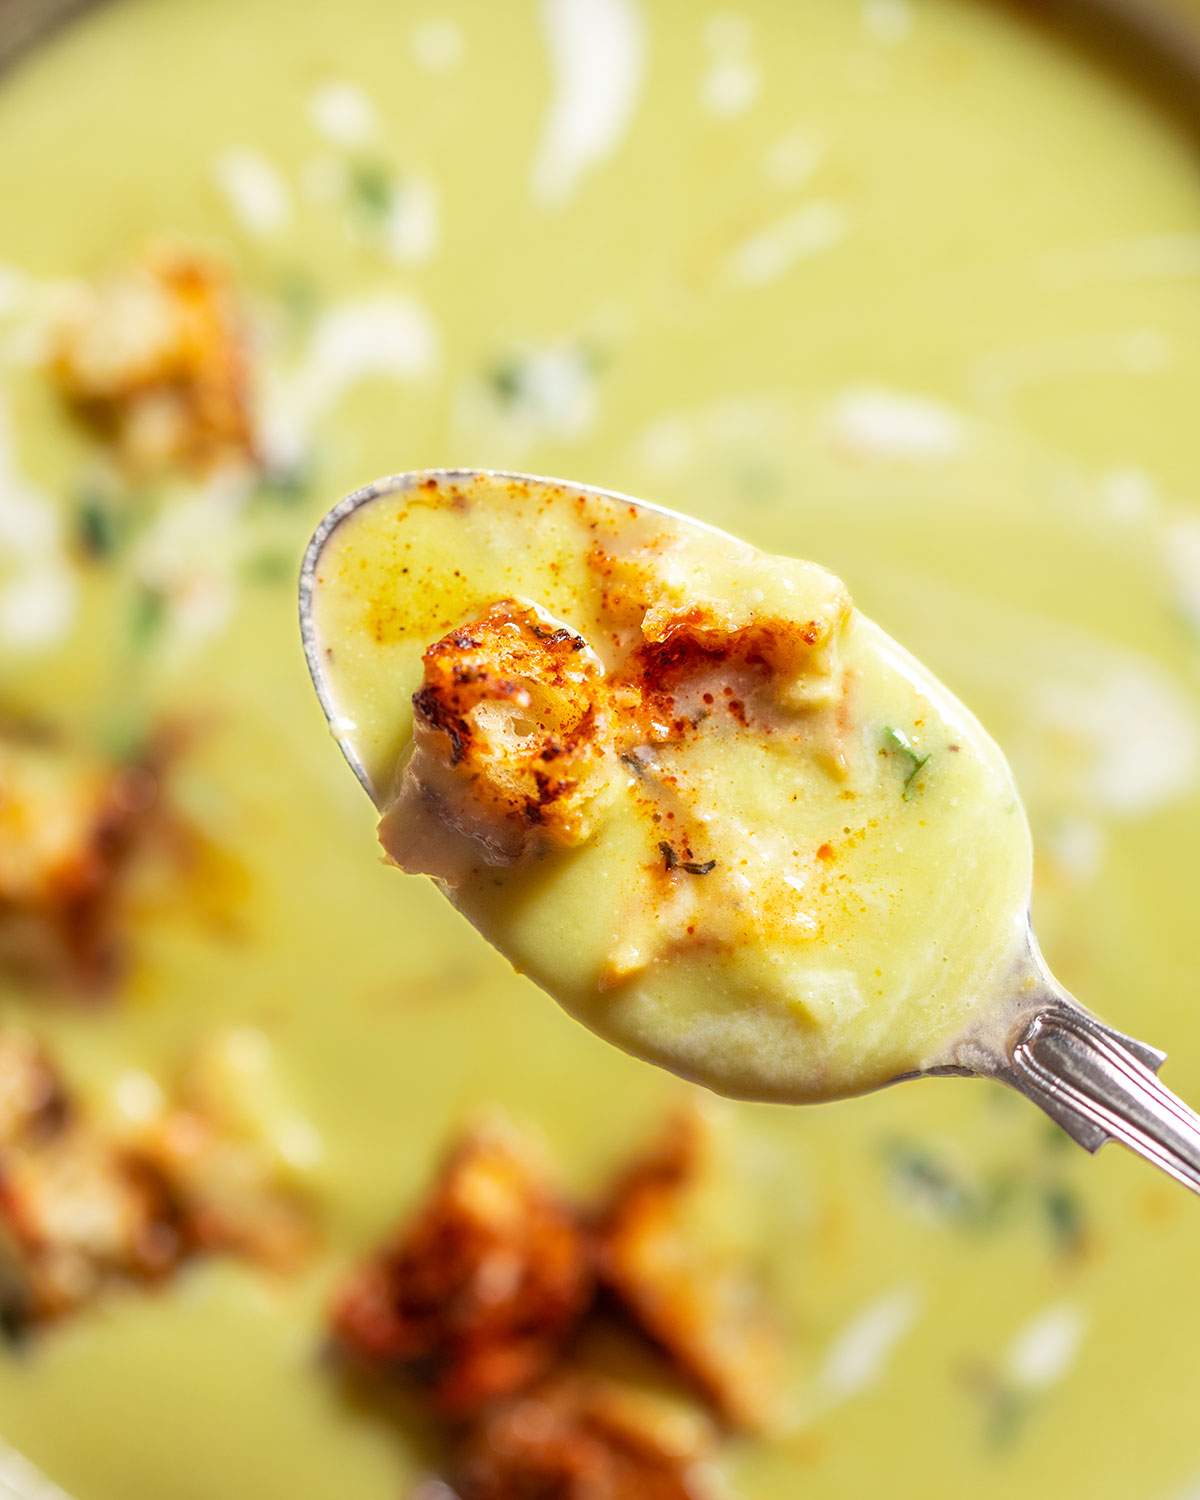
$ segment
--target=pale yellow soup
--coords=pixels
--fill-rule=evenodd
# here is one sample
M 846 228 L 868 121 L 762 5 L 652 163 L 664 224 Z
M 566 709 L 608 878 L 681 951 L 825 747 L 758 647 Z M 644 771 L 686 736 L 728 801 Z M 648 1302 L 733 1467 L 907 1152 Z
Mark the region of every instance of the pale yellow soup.
M 366 772 L 383 811 L 380 840 L 401 868 L 428 873 L 498 949 L 601 1035 L 728 1095 L 803 1102 L 856 1093 L 920 1069 L 952 1064 L 971 1033 L 1005 1011 L 1020 987 L 1031 864 L 1028 828 L 1007 763 L 979 724 L 926 670 L 854 607 L 842 584 L 821 567 L 767 555 L 709 527 L 565 486 L 483 477 L 423 481 L 373 499 L 337 526 L 319 556 L 313 587 L 314 660 L 337 738 Z M 413 744 L 413 705 L 424 691 L 441 695 L 420 714 Z
M 593 1038 L 493 951 L 434 890 L 371 861 L 375 814 L 326 731 L 297 644 L 293 581 L 306 536 L 337 497 L 389 470 L 464 463 L 577 476 L 712 521 L 770 553 L 818 559 L 844 580 L 857 606 L 928 665 L 1006 747 L 1034 830 L 1034 921 L 1062 982 L 1113 1023 L 1170 1048 L 1169 1081 L 1200 1097 L 1194 861 L 1197 844 L 1197 529 L 1200 191 L 1192 143 L 1148 97 L 1006 6 L 957 0 L 593 4 L 583 35 L 550 3 L 284 5 L 281 0 L 116 1 L 26 58 L 0 89 L 0 375 L 5 456 L 0 479 L 0 692 L 6 708 L 47 716 L 99 745 L 169 711 L 204 723 L 174 793 L 221 853 L 222 880 L 141 901 L 129 974 L 108 1008 L 83 1008 L 7 985 L 3 1005 L 45 1034 L 100 1107 L 135 1068 L 163 1076 L 213 1030 L 233 1023 L 265 1034 L 287 1092 L 317 1134 L 324 1251 L 300 1279 L 277 1280 L 229 1259 L 198 1265 L 159 1293 L 116 1292 L 0 1365 L 0 1433 L 79 1500 L 205 1500 L 213 1494 L 391 1499 L 432 1461 L 429 1434 L 403 1403 L 352 1402 L 319 1357 L 327 1296 L 342 1270 L 412 1202 L 456 1121 L 485 1101 L 544 1132 L 572 1187 L 591 1191 L 689 1087 Z M 720 1115 L 726 1217 L 764 1277 L 787 1334 L 786 1420 L 773 1437 L 726 1446 L 719 1461 L 744 1500 L 853 1496 L 1178 1500 L 1197 1480 L 1200 1225 L 1193 1200 L 1121 1154 L 1069 1152 L 1031 1108 L 981 1082 L 930 1081 L 815 1110 L 732 1104 Z M 64 281 L 126 264 L 163 233 L 211 243 L 226 254 L 255 309 L 260 392 L 277 446 L 304 460 L 299 494 L 245 501 L 185 479 L 126 497 L 137 530 L 112 560 L 82 564 L 70 538 L 96 449 L 63 415 L 40 367 L 44 317 Z M 580 123 L 568 103 L 590 97 L 568 59 L 604 53 L 619 87 Z M 171 599 L 155 639 L 130 624 L 147 580 Z

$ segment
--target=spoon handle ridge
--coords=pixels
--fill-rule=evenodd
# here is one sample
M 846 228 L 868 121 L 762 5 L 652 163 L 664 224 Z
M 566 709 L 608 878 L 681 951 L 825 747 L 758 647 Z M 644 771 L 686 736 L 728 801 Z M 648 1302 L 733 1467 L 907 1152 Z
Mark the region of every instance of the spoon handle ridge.
M 1117 1141 L 1194 1191 L 1200 1194 L 1200 1116 L 1163 1084 L 1156 1073 L 1166 1054 L 1120 1033 L 1073 1005 L 1053 1004 L 1035 1014 L 1013 1040 L 1007 1067 L 998 1076 L 1036 1103 L 1086 1149 L 1094 1152 L 1109 1141 Z

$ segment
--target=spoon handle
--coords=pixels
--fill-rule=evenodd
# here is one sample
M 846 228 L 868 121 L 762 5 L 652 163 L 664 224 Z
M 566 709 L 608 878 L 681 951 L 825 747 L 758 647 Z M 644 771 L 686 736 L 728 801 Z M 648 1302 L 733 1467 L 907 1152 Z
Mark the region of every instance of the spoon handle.
M 1111 1029 L 1075 1005 L 1051 1004 L 1035 1014 L 1013 1040 L 1008 1061 L 998 1077 L 1030 1098 L 1085 1148 L 1094 1152 L 1111 1139 L 1119 1142 L 1200 1194 L 1200 1116 L 1160 1082 L 1156 1073 L 1166 1054 Z

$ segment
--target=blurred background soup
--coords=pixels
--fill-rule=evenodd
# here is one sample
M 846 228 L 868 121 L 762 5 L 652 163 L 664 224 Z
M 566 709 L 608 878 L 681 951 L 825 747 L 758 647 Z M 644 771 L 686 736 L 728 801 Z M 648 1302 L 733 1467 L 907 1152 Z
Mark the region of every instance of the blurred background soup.
M 981 716 L 1012 757 L 1040 845 L 1034 915 L 1056 973 L 1112 1022 L 1171 1049 L 1170 1083 L 1200 1097 L 1194 857 L 1200 845 L 1200 422 L 1200 175 L 1187 112 L 1133 61 L 1133 41 L 1081 39 L 1027 7 L 976 0 L 517 0 L 353 0 L 318 8 L 267 0 L 112 0 L 22 54 L 0 86 L 0 988 L 5 1026 L 43 1043 L 87 1126 L 121 1142 L 158 1125 L 173 1090 L 250 1154 L 251 1200 L 304 1218 L 303 1254 L 265 1255 L 198 1190 L 211 1253 L 171 1277 L 123 1276 L 40 1321 L 22 1303 L 0 1362 L 0 1490 L 35 1493 L 21 1453 L 77 1500 L 395 1496 L 441 1465 L 445 1432 L 405 1384 L 348 1384 L 327 1354 L 326 1311 L 348 1268 L 412 1207 L 460 1123 L 485 1106 L 541 1136 L 568 1190 L 585 1201 L 694 1091 L 594 1040 L 506 967 L 427 885 L 379 867 L 369 807 L 323 728 L 295 638 L 294 573 L 311 525 L 338 496 L 379 473 L 427 465 L 517 466 L 638 493 L 837 570 L 863 607 L 926 659 Z M 1185 1500 L 1199 1484 L 1200 1217 L 1188 1196 L 1115 1152 L 1091 1164 L 1023 1103 L 983 1084 L 945 1082 L 808 1111 L 707 1104 L 714 1146 L 701 1239 L 756 1280 L 786 1348 L 768 1432 L 718 1443 L 711 1467 L 744 1500 L 853 1496 Z M 35 881 L 69 797 L 119 803 L 116 828 L 87 823 L 93 867 Z M 0 1255 L 29 1270 L 9 1191 Z M 12 38 L 38 8 L 0 7 Z M 154 328 L 190 297 L 174 336 Z

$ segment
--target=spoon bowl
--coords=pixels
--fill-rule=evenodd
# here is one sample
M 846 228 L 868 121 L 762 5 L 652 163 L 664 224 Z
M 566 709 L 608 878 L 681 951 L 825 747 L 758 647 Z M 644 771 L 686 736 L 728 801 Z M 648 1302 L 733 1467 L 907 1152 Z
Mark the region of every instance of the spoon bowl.
M 1156 1077 L 1166 1054 L 1102 1023 L 1058 984 L 1044 961 L 1027 918 L 1027 891 L 1021 921 L 1023 937 L 988 987 L 988 1000 L 973 1011 L 968 1024 L 915 1067 L 870 1079 L 869 1088 L 920 1077 L 971 1076 L 992 1078 L 1023 1093 L 1086 1149 L 1092 1152 L 1114 1139 L 1194 1190 L 1200 1193 L 1200 1118 Z M 515 486 L 524 494 L 569 495 L 580 503 L 619 507 L 632 516 L 685 527 L 733 547 L 741 545 L 714 529 L 657 505 L 608 491 L 523 474 L 475 470 L 430 470 L 398 474 L 375 481 L 341 500 L 318 525 L 304 556 L 300 579 L 300 628 L 309 669 L 321 708 L 347 762 L 375 806 L 384 812 L 395 791 L 394 773 L 399 747 L 346 711 L 335 680 L 335 646 L 323 636 L 318 617 L 334 540 L 347 522 L 375 506 L 387 507 L 401 519 L 407 507 L 454 506 L 471 485 Z M 431 631 L 405 647 L 409 666 L 437 632 Z M 712 1080 L 667 1058 L 670 1066 L 705 1083 Z M 722 1091 L 754 1097 L 771 1097 L 761 1091 L 734 1087 Z M 346 671 L 345 659 L 338 657 L 337 672 Z

